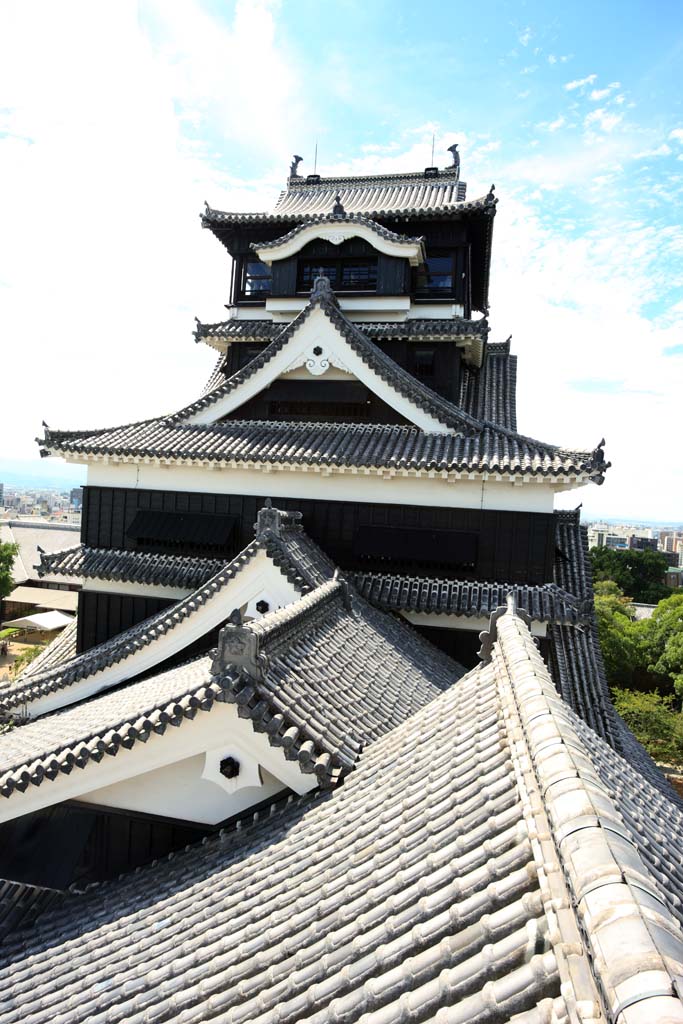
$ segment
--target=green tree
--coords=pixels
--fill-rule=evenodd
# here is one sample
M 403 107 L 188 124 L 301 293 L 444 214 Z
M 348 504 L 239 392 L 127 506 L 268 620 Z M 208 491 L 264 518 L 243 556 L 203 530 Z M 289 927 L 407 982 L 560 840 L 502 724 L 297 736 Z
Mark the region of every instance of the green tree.
M 616 709 L 633 733 L 655 760 L 679 765 L 683 763 L 683 716 L 673 709 L 673 697 L 667 697 L 655 692 L 649 693 L 641 693 L 628 690 L 614 689 L 613 694 Z
M 25 668 L 44 650 L 44 646 L 40 645 L 36 645 L 25 648 L 16 658 L 10 669 L 10 674 L 15 680 Z
M 671 590 L 662 582 L 667 568 L 667 562 L 663 553 L 649 549 L 641 551 L 618 551 L 604 547 L 591 549 L 590 554 L 595 581 L 614 581 L 624 593 L 628 595 L 635 601 L 655 604 L 671 594 Z
M 650 618 L 639 623 L 638 638 L 641 662 L 655 677 L 660 689 L 674 688 L 679 697 L 683 698 L 683 594 L 678 593 L 660 602 Z
M 15 585 L 12 574 L 13 563 L 18 551 L 18 545 L 9 543 L 0 543 L 0 600 L 10 594 Z
M 613 580 L 596 583 L 595 607 L 599 638 L 609 682 L 613 686 L 630 687 L 633 683 L 634 670 L 639 662 L 636 640 L 635 624 L 632 620 L 632 604 Z

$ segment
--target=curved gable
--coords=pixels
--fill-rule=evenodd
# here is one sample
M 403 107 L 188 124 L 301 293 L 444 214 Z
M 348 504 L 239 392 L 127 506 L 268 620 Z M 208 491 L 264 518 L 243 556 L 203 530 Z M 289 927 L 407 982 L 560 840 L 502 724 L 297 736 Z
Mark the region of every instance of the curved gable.
M 407 258 L 412 266 L 417 266 L 425 260 L 424 242 L 422 238 L 412 238 L 394 233 L 369 218 L 358 216 L 334 216 L 299 225 L 288 233 L 273 241 L 262 243 L 253 243 L 251 247 L 261 261 L 269 265 L 276 261 L 288 258 L 298 253 L 311 241 L 324 240 L 336 246 L 352 238 L 361 238 L 382 254 L 402 258 Z

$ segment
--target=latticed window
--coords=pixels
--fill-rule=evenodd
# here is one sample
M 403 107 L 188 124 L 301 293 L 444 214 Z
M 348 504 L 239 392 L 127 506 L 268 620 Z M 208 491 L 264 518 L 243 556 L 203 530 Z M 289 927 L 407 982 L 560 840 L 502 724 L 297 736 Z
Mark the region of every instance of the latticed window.
M 325 260 L 300 260 L 298 266 L 297 291 L 310 291 L 313 286 L 316 277 L 321 273 L 329 279 L 332 289 L 336 291 L 375 291 L 377 284 L 377 259 L 351 259 Z

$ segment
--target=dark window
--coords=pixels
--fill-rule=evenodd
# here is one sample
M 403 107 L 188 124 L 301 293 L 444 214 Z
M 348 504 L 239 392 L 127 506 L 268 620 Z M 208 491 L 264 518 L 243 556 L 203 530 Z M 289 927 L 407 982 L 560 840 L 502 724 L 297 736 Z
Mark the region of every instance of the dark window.
M 247 258 L 244 262 L 243 266 L 242 295 L 247 298 L 258 299 L 267 297 L 271 291 L 272 270 L 269 266 L 255 258 Z
M 235 516 L 188 512 L 171 512 L 159 510 L 141 510 L 137 511 L 134 518 L 126 531 L 126 538 L 135 541 L 137 548 L 171 552 L 178 551 L 209 554 L 227 554 L 232 552 L 236 520 Z
M 413 351 L 413 373 L 419 379 L 425 381 L 433 381 L 435 373 L 435 350 L 432 348 L 416 348 Z
M 268 405 L 268 418 L 287 421 L 318 422 L 347 422 L 351 423 L 366 422 L 372 422 L 373 410 L 370 402 L 363 403 L 319 401 L 270 401 Z
M 436 250 L 428 254 L 425 264 L 420 266 L 417 271 L 416 292 L 420 296 L 448 297 L 453 296 L 455 289 L 455 253 L 451 250 Z
M 356 531 L 353 548 L 356 557 L 368 562 L 368 568 L 376 567 L 381 572 L 382 562 L 391 562 L 394 570 L 402 566 L 407 569 L 423 567 L 428 568 L 438 565 L 447 570 L 457 569 L 473 570 L 477 559 L 477 534 L 470 532 L 373 525 L 364 525 Z
M 297 291 L 311 291 L 315 280 L 321 271 L 330 281 L 331 287 L 336 291 L 375 291 L 377 284 L 377 259 L 351 259 L 325 260 L 300 260 L 298 264 Z

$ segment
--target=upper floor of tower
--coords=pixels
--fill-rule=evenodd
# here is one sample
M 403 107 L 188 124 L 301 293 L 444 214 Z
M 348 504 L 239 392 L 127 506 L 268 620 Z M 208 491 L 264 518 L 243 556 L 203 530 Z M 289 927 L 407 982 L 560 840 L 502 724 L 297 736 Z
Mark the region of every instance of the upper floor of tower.
M 230 303 L 236 317 L 289 319 L 305 306 L 315 277 L 322 273 L 328 278 L 346 313 L 378 318 L 414 316 L 444 318 L 455 316 L 468 318 L 476 311 L 487 313 L 492 230 L 496 204 L 492 187 L 487 195 L 468 202 L 456 147 L 451 147 L 455 162 L 448 168 L 429 167 L 420 172 L 357 177 L 302 176 L 298 173 L 299 157 L 294 158 L 287 183 L 273 210 L 266 213 L 232 213 L 206 208 L 201 221 L 221 241 L 233 258 Z

